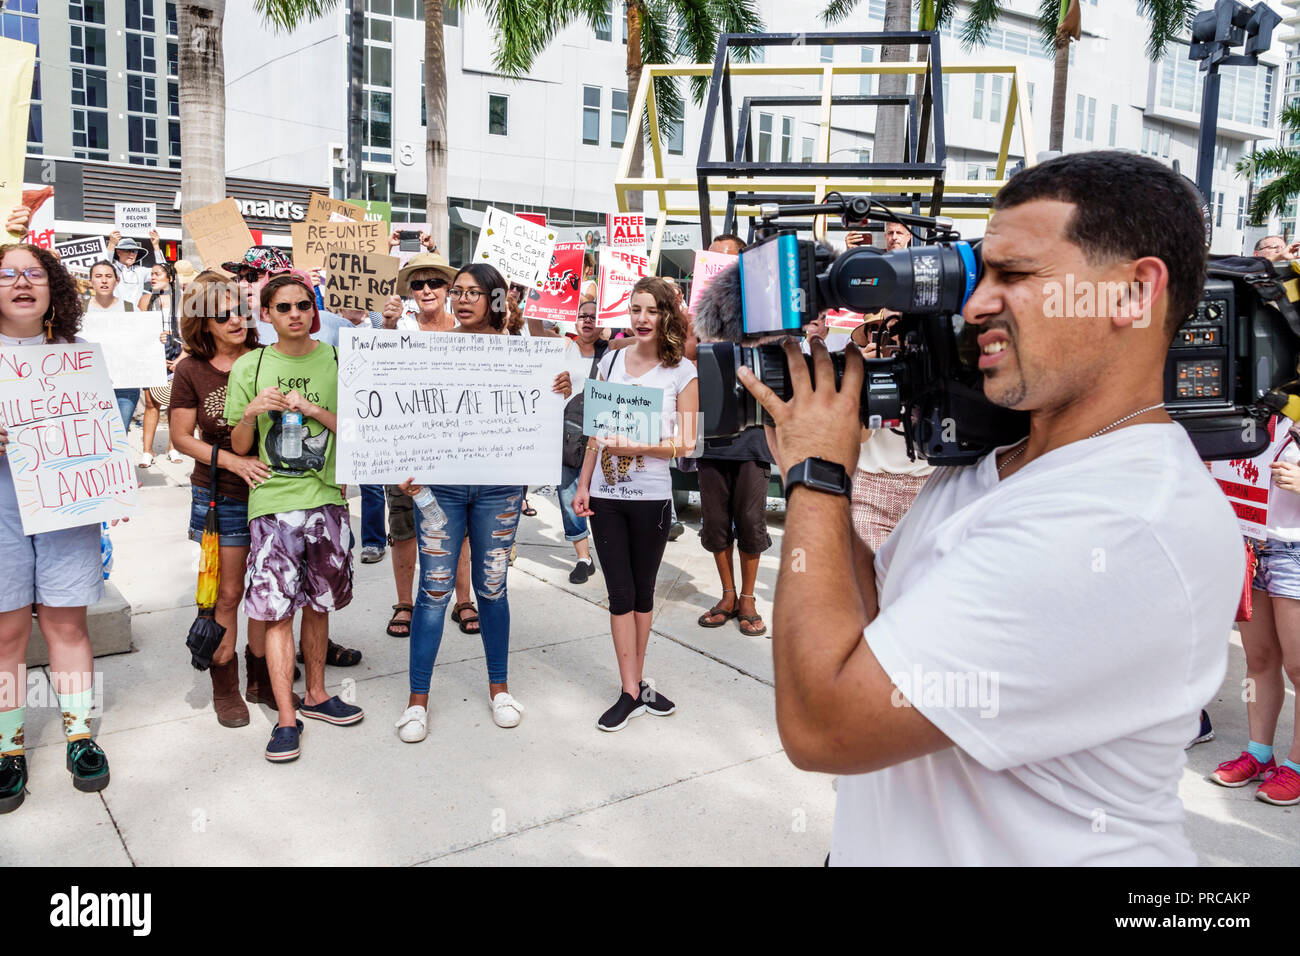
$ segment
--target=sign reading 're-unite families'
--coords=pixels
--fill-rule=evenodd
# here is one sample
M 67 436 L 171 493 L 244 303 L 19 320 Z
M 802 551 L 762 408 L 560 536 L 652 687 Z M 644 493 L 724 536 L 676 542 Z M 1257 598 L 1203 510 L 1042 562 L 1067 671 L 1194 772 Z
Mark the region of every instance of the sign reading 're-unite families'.
M 530 289 L 543 289 L 551 262 L 553 249 L 557 236 L 554 230 L 488 206 L 486 210 L 475 251 L 473 262 L 486 263 L 497 268 L 509 282 L 519 283 Z
M 555 483 L 560 477 L 564 397 L 552 391 L 555 378 L 563 369 L 564 339 L 500 335 L 343 328 L 339 340 L 339 439 L 336 476 L 341 483 L 394 484 L 413 477 L 418 484 L 473 484 L 515 485 Z
M 620 384 L 587 378 L 584 388 L 584 411 L 583 434 L 593 437 L 622 438 L 639 444 L 655 444 L 659 442 L 662 422 L 663 388 Z
M 7 453 L 25 535 L 29 535 L 132 516 L 137 509 L 137 486 L 122 420 L 99 346 L 91 342 L 68 345 L 0 347 L 0 422 L 8 431 Z
M 292 224 L 291 229 L 295 267 L 305 269 L 324 268 L 326 255 L 332 251 L 348 251 L 366 254 L 384 254 L 388 251 L 387 236 L 382 222 L 309 222 Z

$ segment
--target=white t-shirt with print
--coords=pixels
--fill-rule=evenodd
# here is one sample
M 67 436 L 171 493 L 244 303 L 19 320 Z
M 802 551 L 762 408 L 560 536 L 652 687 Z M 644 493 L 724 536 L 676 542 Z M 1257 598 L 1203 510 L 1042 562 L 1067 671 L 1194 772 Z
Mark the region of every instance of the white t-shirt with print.
M 865 630 L 865 641 L 898 690 L 955 744 L 951 748 L 874 773 L 840 777 L 830 860 L 845 865 L 1193 865 L 1196 859 L 1184 835 L 1178 788 L 1187 742 L 1197 734 L 1199 710 L 1216 694 L 1225 676 L 1229 636 L 1244 577 L 1244 556 L 1234 514 L 1180 425 L 1146 423 L 1055 449 L 999 481 L 993 454 L 966 468 L 938 467 L 874 561 L 881 613 Z
M 564 369 L 569 372 L 574 396 L 581 394 L 586 380 L 591 374 L 594 355 L 583 356 L 578 343 L 572 339 L 568 339 L 563 353 Z
M 602 451 L 591 479 L 590 496 L 622 500 L 651 501 L 670 499 L 672 490 L 668 459 L 648 456 L 623 457 Z M 683 357 L 676 367 L 668 368 L 661 363 L 639 377 L 629 376 L 626 366 L 626 349 L 608 351 L 599 364 L 599 379 L 619 384 L 627 384 L 662 389 L 663 395 L 660 440 L 676 436 L 677 395 L 698 377 L 695 364 Z M 612 484 L 607 478 L 607 473 L 614 478 Z

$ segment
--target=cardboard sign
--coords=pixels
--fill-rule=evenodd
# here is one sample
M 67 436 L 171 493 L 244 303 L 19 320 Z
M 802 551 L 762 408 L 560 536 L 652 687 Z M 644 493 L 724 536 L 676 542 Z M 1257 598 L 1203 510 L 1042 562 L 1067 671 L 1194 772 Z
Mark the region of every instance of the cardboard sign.
M 597 327 L 629 327 L 631 323 L 628 313 L 632 289 L 639 279 L 649 274 L 649 260 L 645 256 L 622 250 L 602 247 L 599 254 L 599 274 Z
M 688 308 L 692 313 L 696 309 L 700 296 L 718 274 L 736 262 L 739 257 L 733 254 L 711 252 L 702 250 L 696 252 L 691 282 L 691 288 Z
M 586 245 L 581 242 L 555 243 L 550 267 L 543 287 L 538 290 L 529 290 L 524 310 L 525 318 L 535 318 L 547 321 L 575 323 L 580 302 L 580 282 Z
M 1266 539 L 1272 476 L 1271 466 L 1291 439 L 1289 432 L 1291 421 L 1285 417 L 1273 416 L 1268 423 L 1270 444 L 1260 455 L 1252 459 L 1217 460 L 1209 463 L 1211 474 L 1218 482 L 1236 513 L 1242 534 L 1260 540 Z
M 398 260 L 390 255 L 345 251 L 332 251 L 326 254 L 325 268 L 327 273 L 323 291 L 326 311 L 337 313 L 342 309 L 360 309 L 368 312 L 381 310 L 388 297 L 394 294 L 399 266 Z
M 315 222 L 292 224 L 291 229 L 295 267 L 303 269 L 324 268 L 326 255 L 333 251 L 348 251 L 366 254 L 386 254 L 388 250 L 387 242 L 388 234 L 381 222 L 355 222 Z
M 89 341 L 98 343 L 102 348 L 108 377 L 114 388 L 143 388 L 166 385 L 167 381 L 164 347 L 159 334 L 166 324 L 166 320 L 161 312 L 140 312 L 110 311 L 106 312 L 87 312 L 84 317 L 80 334 Z
M 78 343 L 69 345 L 0 346 L 0 422 L 8 431 L 7 453 L 24 533 L 30 535 L 133 516 L 137 510 L 137 483 L 124 428 L 99 344 Z
M 419 484 L 478 484 L 517 485 L 554 483 L 560 476 L 564 397 L 551 390 L 556 376 L 564 369 L 565 339 L 499 335 L 342 328 L 339 335 L 339 439 L 336 477 L 342 483 L 399 483 L 412 476 Z
M 55 242 L 54 213 L 54 189 L 50 186 L 38 186 L 23 184 L 21 203 L 30 210 L 30 216 L 27 233 L 22 241 L 43 249 L 52 250 Z
M 529 289 L 539 289 L 543 287 L 550 264 L 556 237 L 555 231 L 489 206 L 486 211 L 473 258 L 473 262 L 484 262 L 497 268 L 509 282 L 522 284 Z
M 326 222 L 330 221 L 332 213 L 343 219 L 351 221 L 363 221 L 366 217 L 365 209 L 358 205 L 319 194 L 311 193 L 304 221 L 308 223 L 315 222 Z
M 0 37 L 0 221 L 7 221 L 11 211 L 22 203 L 24 166 L 37 47 L 33 44 Z
M 606 244 L 611 247 L 629 250 L 645 257 L 647 248 L 645 217 L 643 213 L 608 213 L 607 218 L 607 229 Z
M 146 235 L 156 228 L 156 203 L 114 203 L 115 213 L 114 219 L 115 229 L 124 235 L 137 234 Z
M 591 437 L 606 436 L 618 436 L 635 443 L 659 443 L 662 422 L 663 388 L 658 388 L 614 383 L 588 378 L 584 386 L 584 409 L 583 434 Z
M 68 268 L 80 268 L 88 270 L 94 263 L 107 257 L 107 244 L 104 236 L 94 236 L 55 243 L 54 249 L 63 265 Z
M 254 243 L 236 200 L 231 197 L 182 216 L 183 225 L 193 239 L 204 267 L 220 271 L 222 263 L 242 260 L 246 252 Z

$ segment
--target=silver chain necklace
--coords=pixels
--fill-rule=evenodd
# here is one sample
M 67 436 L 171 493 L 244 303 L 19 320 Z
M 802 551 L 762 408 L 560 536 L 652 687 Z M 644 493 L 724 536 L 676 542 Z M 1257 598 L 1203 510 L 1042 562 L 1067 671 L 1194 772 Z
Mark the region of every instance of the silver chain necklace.
M 1133 412 L 1119 419 L 1089 435 L 1089 439 L 1097 437 L 1143 414 L 1159 408 L 1163 408 L 1165 403 L 1163 401 Z M 1019 443 L 1020 447 L 1013 454 L 1002 462 L 997 468 L 997 472 L 1000 476 L 1005 468 L 1020 457 L 1027 446 L 1028 436 Z

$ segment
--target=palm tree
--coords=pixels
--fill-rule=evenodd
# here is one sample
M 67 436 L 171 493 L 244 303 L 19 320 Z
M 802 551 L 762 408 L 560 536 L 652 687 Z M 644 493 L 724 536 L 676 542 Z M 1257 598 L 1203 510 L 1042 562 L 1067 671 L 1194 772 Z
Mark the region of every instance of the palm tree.
M 715 56 L 718 40 L 721 34 L 759 32 L 764 28 L 754 0 L 624 0 L 627 29 L 626 79 L 629 108 L 636 99 L 644 64 L 667 64 L 680 61 L 709 64 Z M 609 28 L 609 0 L 498 0 L 483 3 L 498 35 L 495 66 L 507 77 L 523 78 L 531 68 L 533 62 L 560 30 L 574 22 L 583 22 L 593 30 Z M 674 77 L 657 77 L 653 83 L 660 140 L 669 140 L 684 121 L 685 103 Z M 629 176 L 638 179 L 643 172 L 645 140 L 649 130 L 641 127 L 626 132 L 635 138 Z M 697 105 L 703 102 L 709 79 L 695 76 L 692 80 L 693 97 Z M 753 47 L 736 47 L 733 55 L 738 62 L 751 60 Z M 629 195 L 629 208 L 642 209 L 642 195 L 635 191 Z
M 1236 163 L 1238 173 L 1253 180 L 1262 177 L 1275 177 L 1254 193 L 1250 208 L 1251 226 L 1263 225 L 1270 216 L 1284 213 L 1286 207 L 1300 192 L 1300 155 L 1293 146 L 1277 145 L 1254 151 Z M 1300 134 L 1300 102 L 1292 102 L 1283 107 L 1280 116 L 1281 128 L 1280 143 L 1294 142 Z
M 178 42 L 179 110 L 182 161 L 181 174 L 182 215 L 225 199 L 225 90 L 222 33 L 226 0 L 181 0 L 178 5 Z M 193 259 L 197 253 L 191 236 L 184 231 L 181 256 Z

